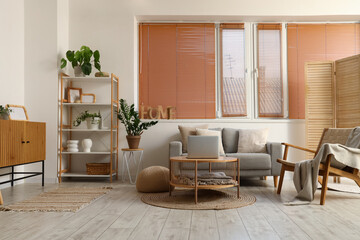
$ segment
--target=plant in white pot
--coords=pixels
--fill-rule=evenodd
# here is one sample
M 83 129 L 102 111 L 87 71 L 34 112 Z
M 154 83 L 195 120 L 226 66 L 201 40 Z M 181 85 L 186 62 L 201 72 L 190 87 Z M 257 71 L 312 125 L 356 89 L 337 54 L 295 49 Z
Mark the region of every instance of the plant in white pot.
M 7 120 L 9 119 L 8 115 L 9 117 L 10 112 L 12 112 L 12 109 L 9 108 L 9 105 L 5 105 L 5 107 L 2 105 L 0 105 L 0 119 L 4 119 Z
M 65 68 L 67 64 L 67 61 L 71 62 L 72 66 L 74 69 L 75 77 L 82 77 L 86 75 L 90 75 L 90 74 L 92 70 L 92 62 L 93 62 L 94 67 L 101 73 L 100 56 L 99 50 L 95 50 L 94 53 L 90 48 L 86 46 L 82 46 L 77 52 L 70 50 L 66 51 L 66 55 L 67 60 L 63 57 L 61 60 L 61 69 Z M 92 56 L 93 57 L 93 61 L 91 62 L 91 61 Z
M 80 122 L 86 121 L 87 123 L 87 128 L 90 129 L 94 130 L 95 129 L 99 129 L 99 124 L 102 117 L 101 116 L 100 112 L 98 113 L 90 113 L 87 111 L 80 113 L 80 115 L 74 120 L 73 125 L 76 127 L 80 125 L 82 123 Z
M 126 136 L 128 143 L 130 149 L 137 149 L 141 138 L 141 134 L 150 127 L 155 125 L 159 122 L 157 121 L 153 121 L 143 122 L 140 120 L 139 115 L 137 111 L 135 111 L 134 104 L 133 104 L 129 106 L 124 99 L 120 99 L 120 108 L 118 114 L 118 119 L 124 124 L 126 132 L 127 132 L 127 136 Z

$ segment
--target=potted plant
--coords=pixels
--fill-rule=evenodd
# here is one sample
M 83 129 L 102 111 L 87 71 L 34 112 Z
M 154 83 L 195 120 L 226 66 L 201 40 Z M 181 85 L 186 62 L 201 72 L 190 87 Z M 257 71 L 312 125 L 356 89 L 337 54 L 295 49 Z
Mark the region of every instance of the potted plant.
M 90 75 L 92 68 L 91 58 L 93 57 L 93 63 L 95 68 L 101 72 L 100 58 L 100 54 L 98 50 L 97 50 L 93 52 L 90 48 L 86 46 L 82 46 L 79 51 L 74 52 L 76 51 L 68 50 L 66 53 L 66 58 L 68 59 L 62 58 L 61 61 L 61 69 L 65 68 L 67 64 L 67 61 L 67 60 L 71 62 L 73 69 L 74 67 L 75 76 L 77 77 L 81 76 Z
M 133 104 L 129 106 L 124 99 L 120 99 L 120 108 L 118 114 L 118 119 L 124 124 L 127 134 L 126 139 L 127 137 L 128 144 L 130 149 L 137 149 L 141 138 L 141 134 L 150 127 L 155 125 L 159 122 L 157 121 L 141 122 L 139 115 L 137 111 L 135 111 L 134 104 Z
M 9 108 L 9 105 L 5 105 L 5 107 L 1 105 L 0 106 L 0 118 L 7 120 L 10 113 L 11 111 L 12 113 L 12 109 Z
M 100 112 L 98 113 L 90 113 L 87 111 L 81 113 L 80 114 L 73 123 L 73 126 L 77 127 L 78 126 L 84 121 L 87 121 L 87 128 L 90 129 L 99 129 L 100 118 L 101 119 L 102 118 Z

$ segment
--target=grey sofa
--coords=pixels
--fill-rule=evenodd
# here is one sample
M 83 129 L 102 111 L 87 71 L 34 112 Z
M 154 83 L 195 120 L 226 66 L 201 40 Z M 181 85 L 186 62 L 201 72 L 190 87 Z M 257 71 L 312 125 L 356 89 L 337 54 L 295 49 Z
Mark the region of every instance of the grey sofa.
M 222 131 L 222 137 L 223 145 L 226 156 L 236 157 L 240 159 L 240 177 L 259 177 L 274 176 L 274 186 L 277 187 L 277 179 L 280 174 L 281 166 L 276 160 L 282 157 L 282 148 L 281 143 L 269 142 L 266 145 L 267 153 L 237 153 L 237 150 L 239 135 L 238 129 L 224 128 L 219 130 Z M 187 155 L 187 153 L 182 152 L 182 141 L 172 141 L 169 145 L 169 153 L 170 157 Z M 222 171 L 229 175 L 233 175 L 233 169 L 234 165 L 230 163 L 213 163 L 211 167 L 213 171 Z M 194 171 L 194 164 L 190 163 L 180 163 L 179 170 L 183 173 L 189 173 Z M 206 163 L 197 165 L 199 170 L 208 170 L 210 164 Z

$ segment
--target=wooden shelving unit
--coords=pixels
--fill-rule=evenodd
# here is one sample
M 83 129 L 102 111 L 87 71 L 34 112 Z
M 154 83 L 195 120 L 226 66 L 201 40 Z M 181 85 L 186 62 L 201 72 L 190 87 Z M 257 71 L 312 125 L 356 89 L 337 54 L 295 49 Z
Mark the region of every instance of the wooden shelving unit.
M 72 177 L 103 178 L 109 178 L 111 183 L 114 176 L 118 180 L 118 137 L 119 121 L 116 114 L 119 110 L 119 78 L 115 75 L 111 73 L 111 77 L 70 77 L 67 75 L 62 73 L 60 77 L 59 118 L 60 116 L 58 131 L 59 136 L 58 157 L 58 179 L 60 183 L 64 177 Z M 67 103 L 65 99 L 65 92 L 67 87 L 73 87 L 73 83 L 79 86 L 86 88 L 86 84 L 110 85 L 110 97 L 104 97 L 109 101 L 96 103 Z M 110 127 L 105 129 L 92 129 L 74 128 L 72 127 L 73 115 L 73 111 L 81 107 L 90 107 L 97 110 L 104 109 L 110 109 Z M 81 152 L 67 152 L 63 147 L 67 140 L 72 140 L 75 134 L 109 134 L 109 145 L 107 151 Z M 84 172 L 76 170 L 72 171 L 72 156 L 78 156 L 76 157 L 87 156 L 105 156 L 109 155 L 110 171 L 109 175 L 88 175 Z M 81 161 L 85 165 L 85 159 L 76 159 L 76 161 Z

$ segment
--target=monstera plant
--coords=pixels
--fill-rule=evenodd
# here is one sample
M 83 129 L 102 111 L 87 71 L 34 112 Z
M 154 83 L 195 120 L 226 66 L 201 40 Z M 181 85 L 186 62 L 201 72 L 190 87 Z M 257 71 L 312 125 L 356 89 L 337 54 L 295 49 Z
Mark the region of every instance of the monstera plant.
M 89 47 L 85 46 L 81 46 L 80 50 L 76 51 L 69 50 L 66 52 L 66 56 L 67 60 L 64 58 L 61 59 L 61 69 L 65 68 L 67 64 L 67 61 L 71 62 L 72 66 L 73 67 L 75 72 L 75 76 L 81 76 L 82 72 L 85 75 L 90 75 L 90 74 L 92 70 L 92 63 L 96 69 L 100 72 L 101 72 L 100 58 L 100 54 L 98 50 L 92 51 Z
M 130 149 L 137 149 L 141 138 L 141 134 L 146 130 L 152 126 L 156 125 L 159 122 L 157 121 L 142 122 L 139 117 L 139 113 L 135 110 L 134 104 L 128 105 L 125 99 L 120 99 L 120 108 L 118 114 L 117 113 L 119 121 L 124 124 L 126 132 L 127 132 L 127 136 L 126 136 L 128 143 Z

